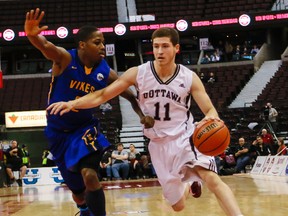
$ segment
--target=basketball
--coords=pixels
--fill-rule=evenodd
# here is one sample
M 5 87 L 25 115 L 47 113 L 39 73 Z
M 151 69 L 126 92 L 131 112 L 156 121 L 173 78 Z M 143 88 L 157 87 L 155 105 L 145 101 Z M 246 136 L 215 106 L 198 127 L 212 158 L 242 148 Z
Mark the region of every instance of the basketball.
M 223 121 L 209 120 L 207 121 L 202 123 L 196 127 L 193 135 L 192 138 L 194 145 L 200 152 L 206 155 L 212 156 L 216 156 L 221 154 L 225 151 L 228 146 L 230 142 L 230 134 L 229 130 Z

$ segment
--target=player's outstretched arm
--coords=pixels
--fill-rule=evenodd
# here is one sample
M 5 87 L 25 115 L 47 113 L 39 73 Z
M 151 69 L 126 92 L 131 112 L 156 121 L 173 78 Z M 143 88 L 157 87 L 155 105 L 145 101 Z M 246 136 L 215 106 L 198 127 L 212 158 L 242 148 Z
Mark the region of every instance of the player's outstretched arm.
M 87 109 L 91 108 L 96 107 L 120 94 L 124 91 L 130 86 L 135 84 L 138 69 L 135 67 L 127 70 L 124 74 L 111 84 L 105 88 L 88 94 L 78 99 L 66 102 L 57 102 L 50 105 L 47 109 L 47 111 L 51 114 L 56 114 L 60 113 L 60 115 L 62 115 L 68 112 L 72 109 Z
M 44 11 L 40 11 L 39 7 L 26 13 L 26 18 L 24 26 L 25 32 L 29 41 L 30 41 L 32 45 L 42 52 L 42 53 L 47 59 L 51 60 L 55 63 L 60 65 L 61 64 L 66 64 L 70 61 L 70 57 L 71 58 L 69 54 L 64 48 L 56 46 L 52 43 L 47 40 L 42 34 L 41 36 L 41 32 L 48 29 L 48 26 L 44 26 L 40 27 L 40 23 L 45 15 Z M 64 61 L 66 57 L 67 61 Z
M 141 124 L 143 124 L 145 128 L 151 128 L 153 127 L 155 122 L 153 118 L 149 116 L 145 116 L 142 111 L 136 99 L 136 97 L 133 93 L 128 87 L 127 89 L 120 94 L 120 95 L 126 99 L 130 102 L 133 109 L 138 116 L 139 116 Z M 109 79 L 112 81 L 114 81 L 118 79 L 118 77 L 115 71 L 111 70 L 111 71 L 109 75 Z M 136 80 L 133 80 L 132 83 L 136 83 Z M 133 79 L 136 79 L 136 77 L 133 77 Z
M 142 111 L 139 106 L 138 101 L 137 103 L 136 97 L 132 91 L 131 92 L 130 88 L 128 88 L 119 95 L 121 96 L 130 102 L 132 107 L 135 112 L 139 117 L 141 120 L 144 116 L 144 115 Z M 110 84 L 119 78 L 117 74 L 114 70 L 111 70 L 109 76 L 109 84 Z M 135 83 L 136 81 L 134 80 L 133 82 Z

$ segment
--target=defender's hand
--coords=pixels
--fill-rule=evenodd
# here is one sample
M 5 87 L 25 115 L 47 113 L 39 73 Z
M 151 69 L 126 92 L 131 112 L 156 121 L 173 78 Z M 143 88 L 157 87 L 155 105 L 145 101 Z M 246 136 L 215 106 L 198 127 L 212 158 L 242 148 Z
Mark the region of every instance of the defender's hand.
M 25 25 L 24 26 L 25 32 L 27 35 L 28 36 L 36 36 L 42 32 L 44 30 L 48 29 L 48 26 L 42 26 L 40 29 L 39 25 L 44 16 L 44 11 L 41 11 L 41 14 L 39 8 L 38 8 L 34 11 L 35 10 L 30 10 L 30 12 L 27 12 L 26 15 Z
M 66 113 L 67 113 L 73 109 L 73 107 L 70 101 L 68 102 L 57 102 L 52 104 L 48 106 L 47 111 L 48 113 L 50 110 L 50 114 L 53 115 L 57 115 L 59 112 L 61 116 Z

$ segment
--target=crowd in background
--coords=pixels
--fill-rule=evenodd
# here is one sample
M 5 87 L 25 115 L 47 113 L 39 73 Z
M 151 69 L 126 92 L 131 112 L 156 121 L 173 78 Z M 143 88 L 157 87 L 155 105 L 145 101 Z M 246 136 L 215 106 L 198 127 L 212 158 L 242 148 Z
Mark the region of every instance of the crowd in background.
M 99 179 L 103 181 L 111 180 L 140 179 L 152 178 L 156 177 L 155 171 L 151 162 L 149 154 L 145 153 L 146 154 L 141 153 L 136 149 L 134 144 L 129 144 L 129 150 L 125 150 L 123 143 L 117 143 L 115 149 L 110 149 L 104 152 L 102 158 L 99 165 Z M 27 147 L 24 143 L 21 148 L 17 142 L 18 141 L 14 140 L 10 142 L 9 148 L 5 149 L 4 150 L 1 144 L 0 151 L 0 165 L 5 168 L 0 173 L 0 183 L 1 181 L 0 187 L 8 187 L 12 186 L 16 182 L 21 188 L 22 184 L 22 178 L 26 175 L 27 168 L 31 167 L 30 155 Z M 56 165 L 53 160 L 53 156 L 48 149 L 44 149 L 42 156 L 42 167 L 52 167 Z M 14 176 L 16 172 L 18 175 Z
M 267 121 L 267 122 L 255 136 L 254 142 L 247 143 L 248 137 L 239 137 L 238 143 L 230 143 L 229 147 L 222 154 L 215 157 L 218 168 L 219 175 L 230 175 L 236 173 L 248 172 L 254 164 L 258 156 L 278 155 L 288 155 L 287 147 L 282 137 L 276 137 L 277 127 L 277 119 L 278 113 L 269 101 L 263 109 L 263 113 L 259 116 Z M 129 150 L 124 149 L 123 143 L 117 143 L 114 148 L 110 148 L 103 153 L 99 166 L 98 178 L 103 181 L 112 180 L 141 179 L 157 177 L 148 152 L 139 152 L 133 143 L 129 145 Z M 31 163 L 30 156 L 27 145 L 23 144 L 20 146 L 16 140 L 11 140 L 9 147 L 5 149 L 1 143 L 0 148 L 0 165 L 5 168 L 0 174 L 0 187 L 5 186 L 10 186 L 16 182 L 20 186 L 22 186 L 22 179 L 26 173 L 27 168 L 31 167 Z M 51 152 L 45 148 L 42 155 L 42 167 L 48 167 L 55 166 Z M 217 78 L 213 72 L 209 72 L 209 76 L 205 76 L 202 72 L 199 76 L 202 82 L 213 83 L 217 81 Z M 15 178 L 15 170 L 20 174 Z
M 245 137 L 241 137 L 238 139 L 238 143 L 231 143 L 227 149 L 220 155 L 216 157 L 217 167 L 218 165 L 218 171 L 219 175 L 230 175 L 236 173 L 245 173 L 251 170 L 258 156 L 262 156 L 277 155 L 277 156 L 284 155 L 288 155 L 287 148 L 282 137 L 274 138 L 272 134 L 270 134 L 275 132 L 273 131 L 268 131 L 264 127 L 260 132 L 260 133 L 255 136 L 255 140 L 251 143 L 247 143 Z
M 256 44 L 255 43 L 252 47 L 246 40 L 243 45 L 238 44 L 233 46 L 229 41 L 226 41 L 224 45 L 222 41 L 218 41 L 220 42 L 214 47 L 210 42 L 204 49 L 203 48 L 204 54 L 201 60 L 201 64 L 215 63 L 220 62 L 236 61 L 245 60 L 252 60 L 254 57 L 259 51 L 260 50 Z

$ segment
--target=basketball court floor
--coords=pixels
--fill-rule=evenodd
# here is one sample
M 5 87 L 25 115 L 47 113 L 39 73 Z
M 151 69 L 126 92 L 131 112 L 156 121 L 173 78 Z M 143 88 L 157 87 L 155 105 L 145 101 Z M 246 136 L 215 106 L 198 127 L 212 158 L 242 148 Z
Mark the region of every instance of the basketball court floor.
M 174 213 L 163 198 L 161 190 L 157 179 L 151 179 L 147 180 L 123 181 L 117 182 L 113 181 L 109 182 L 102 182 L 105 189 L 107 208 L 107 216 L 190 216 L 220 216 L 224 214 L 218 205 L 216 200 L 204 185 L 203 192 L 201 198 L 196 199 L 191 196 L 188 200 L 185 210 L 179 213 Z M 232 189 L 245 216 L 284 216 L 288 215 L 288 177 L 267 176 L 261 175 L 240 174 L 231 176 L 223 176 L 222 178 Z M 72 200 L 70 191 L 65 186 L 57 185 L 42 186 L 32 187 L 24 186 L 20 188 L 16 186 L 8 188 L 0 188 L 0 216 L 74 216 L 77 210 Z

